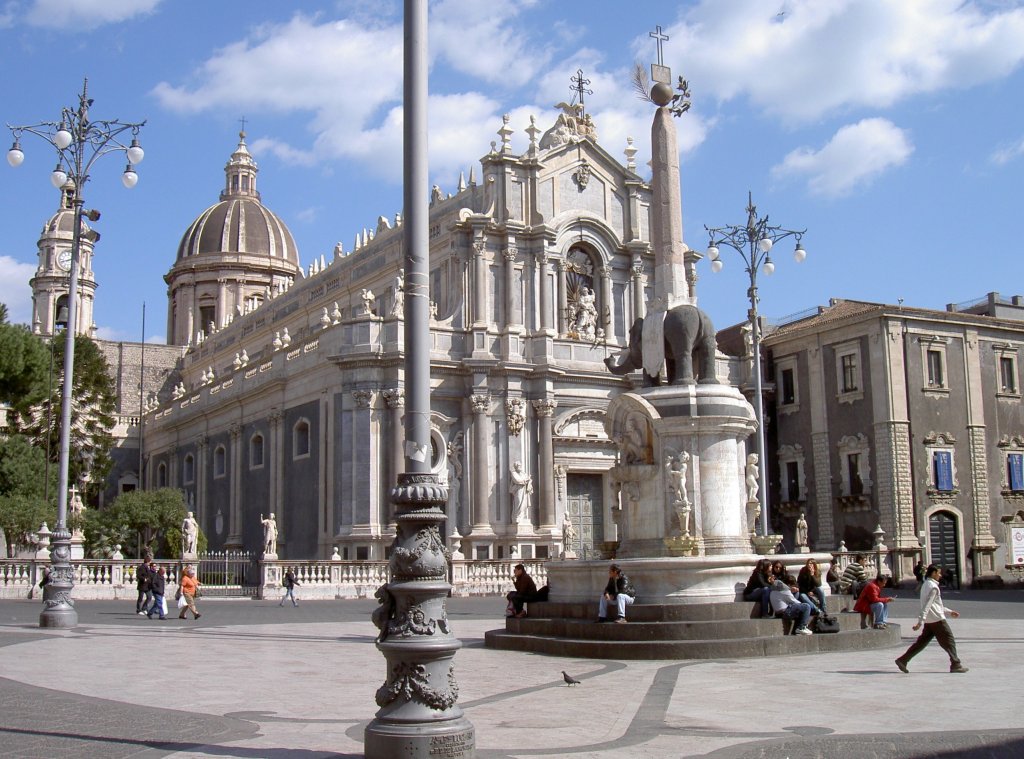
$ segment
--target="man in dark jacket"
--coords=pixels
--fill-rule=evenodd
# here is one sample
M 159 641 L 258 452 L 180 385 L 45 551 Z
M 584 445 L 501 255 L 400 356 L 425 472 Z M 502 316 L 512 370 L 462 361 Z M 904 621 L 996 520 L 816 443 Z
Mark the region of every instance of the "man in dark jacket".
M 152 587 L 153 599 L 152 605 L 147 612 L 147 618 L 151 619 L 154 612 L 159 613 L 159 619 L 163 620 L 167 619 L 164 609 L 164 597 L 166 585 L 163 566 L 153 572 L 151 569 L 150 582 Z
M 636 595 L 632 585 L 618 565 L 612 564 L 609 568 L 609 578 L 599 603 L 599 613 L 598 622 L 614 621 L 620 623 L 626 623 L 625 612 L 627 606 L 632 604 Z M 608 616 L 608 604 L 614 604 L 617 612 L 612 618 Z
M 136 570 L 136 577 L 138 594 L 136 608 L 137 614 L 142 615 L 146 614 L 146 609 L 150 604 L 152 595 L 151 588 L 149 563 L 152 557 L 146 555 Z
M 515 590 L 507 594 L 506 598 L 512 604 L 512 615 L 521 618 L 526 616 L 526 612 L 523 607 L 525 603 L 529 603 L 538 599 L 538 590 L 533 579 L 526 571 L 524 565 L 520 563 L 514 567 L 514 582 Z

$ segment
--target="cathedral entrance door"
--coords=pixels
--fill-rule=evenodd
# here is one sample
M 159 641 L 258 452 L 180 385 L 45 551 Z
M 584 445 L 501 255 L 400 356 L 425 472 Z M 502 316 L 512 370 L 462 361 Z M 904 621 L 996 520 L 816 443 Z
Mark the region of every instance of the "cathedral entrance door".
M 574 549 L 581 559 L 594 559 L 600 557 L 600 547 L 603 540 L 603 482 L 601 474 L 580 474 L 568 473 L 567 478 L 567 494 L 568 498 L 567 509 L 577 534 Z
M 959 553 L 956 518 L 948 512 L 936 512 L 929 517 L 930 561 L 943 569 L 943 579 L 951 576 L 949 585 L 959 588 L 960 573 L 959 560 Z

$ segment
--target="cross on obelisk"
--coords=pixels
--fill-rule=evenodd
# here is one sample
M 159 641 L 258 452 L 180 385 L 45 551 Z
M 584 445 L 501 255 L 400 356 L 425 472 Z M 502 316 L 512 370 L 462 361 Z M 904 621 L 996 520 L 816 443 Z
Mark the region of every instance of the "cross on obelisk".
M 659 27 L 649 35 L 657 41 L 659 64 L 652 64 L 652 78 L 656 81 L 650 93 L 652 101 L 658 106 L 652 124 L 652 165 L 651 242 L 655 258 L 654 281 L 654 299 L 649 303 L 643 327 L 643 367 L 649 375 L 657 377 L 664 363 L 663 323 L 666 311 L 681 303 L 696 304 L 696 262 L 700 256 L 684 245 L 681 203 L 681 190 L 677 133 L 671 108 L 673 91 L 670 85 L 671 71 L 663 62 L 662 43 L 669 38 Z
M 657 52 L 657 63 L 651 65 L 652 80 L 656 82 L 661 82 L 667 84 L 671 84 L 671 72 L 670 68 L 664 65 L 663 52 L 663 43 L 671 38 L 662 31 L 662 27 L 658 25 L 655 31 L 648 34 L 656 40 Z

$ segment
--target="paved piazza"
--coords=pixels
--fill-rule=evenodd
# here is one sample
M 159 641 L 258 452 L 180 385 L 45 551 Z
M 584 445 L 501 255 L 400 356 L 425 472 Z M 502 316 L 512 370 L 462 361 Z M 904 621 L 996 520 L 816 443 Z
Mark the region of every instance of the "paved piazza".
M 968 675 L 949 675 L 944 653 L 934 644 L 911 663 L 911 675 L 899 674 L 892 661 L 902 649 L 751 660 L 677 661 L 600 661 L 489 650 L 483 646 L 484 631 L 503 625 L 503 599 L 451 599 L 448 614 L 465 647 L 456 655 L 461 707 L 476 728 L 479 757 L 722 757 L 1019 757 L 1024 755 L 1024 711 L 1020 710 L 1024 665 L 1024 591 L 945 593 L 947 604 L 965 614 L 953 627 Z M 375 648 L 371 601 L 301 602 L 298 608 L 279 607 L 275 601 L 203 600 L 200 621 L 150 620 L 134 615 L 134 602 L 78 602 L 80 626 L 70 631 L 40 630 L 38 603 L 0 600 L 0 757 L 221 757 L 292 759 L 362 756 L 362 732 L 375 713 L 374 692 L 384 682 L 384 661 Z M 918 602 L 903 590 L 890 615 L 909 636 Z M 559 673 L 564 669 L 583 683 L 567 688 Z

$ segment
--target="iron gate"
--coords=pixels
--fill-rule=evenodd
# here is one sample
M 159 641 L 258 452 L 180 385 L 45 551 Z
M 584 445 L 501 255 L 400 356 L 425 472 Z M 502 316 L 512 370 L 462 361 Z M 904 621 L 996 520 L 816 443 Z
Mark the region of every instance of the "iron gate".
M 260 567 L 255 552 L 227 551 L 211 551 L 200 554 L 197 564 L 197 576 L 200 581 L 203 595 L 211 597 L 254 597 L 258 594 L 260 583 Z

